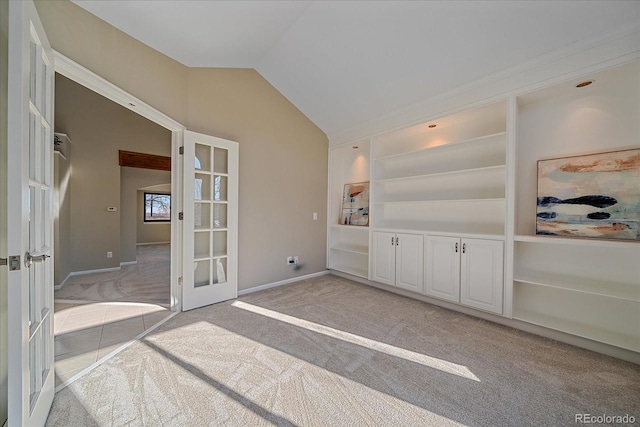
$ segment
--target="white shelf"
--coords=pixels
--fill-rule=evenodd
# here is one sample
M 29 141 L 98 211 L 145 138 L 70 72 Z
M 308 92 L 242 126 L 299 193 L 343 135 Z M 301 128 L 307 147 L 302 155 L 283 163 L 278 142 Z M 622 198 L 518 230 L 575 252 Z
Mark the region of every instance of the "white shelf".
M 333 229 L 337 229 L 352 230 L 357 232 L 360 231 L 367 233 L 369 228 L 368 226 L 358 226 L 352 225 L 336 224 L 332 224 L 330 227 Z
M 397 153 L 379 157 L 375 159 L 376 161 L 400 158 L 403 157 L 412 157 L 417 155 L 421 155 L 428 152 L 430 154 L 446 149 L 450 149 L 454 147 L 476 142 L 483 142 L 495 137 L 502 137 L 506 136 L 506 131 L 494 134 L 481 136 L 473 138 L 427 147 L 417 150 L 408 151 L 408 152 Z
M 481 225 L 469 223 L 442 223 L 418 221 L 388 221 L 375 228 L 374 226 L 373 231 L 405 232 L 447 236 L 454 236 L 495 240 L 504 240 L 504 225 Z
M 445 204 L 458 203 L 504 203 L 506 199 L 502 198 L 490 198 L 468 199 L 462 198 L 464 199 L 445 199 L 423 200 L 390 201 L 383 201 L 373 203 L 376 205 L 394 205 L 407 204 L 411 205 L 418 204 L 430 204 L 441 203 Z
M 330 269 L 338 271 L 356 276 L 367 279 L 368 277 L 368 272 L 365 270 L 360 269 L 349 266 L 343 265 L 338 265 L 334 266 L 331 266 Z
M 541 286 L 593 295 L 605 298 L 611 298 L 629 301 L 634 301 L 640 303 L 640 283 L 635 285 L 631 284 L 617 283 L 603 283 L 602 281 L 590 280 L 586 278 L 582 278 L 569 276 L 560 276 L 556 274 L 541 272 L 516 272 L 514 276 L 514 281 L 537 286 Z
M 410 180 L 421 180 L 439 177 L 449 177 L 453 178 L 457 175 L 472 174 L 474 175 L 479 174 L 483 174 L 487 172 L 501 171 L 503 174 L 505 170 L 505 164 L 500 165 L 465 169 L 448 171 L 444 172 L 423 174 L 421 175 L 414 175 L 376 180 L 373 182 L 378 183 L 394 182 Z
M 331 249 L 333 250 L 353 253 L 368 256 L 368 246 L 359 245 L 344 243 L 339 243 L 332 246 Z
M 578 246 L 587 246 L 607 248 L 626 248 L 640 250 L 640 241 L 608 240 L 580 238 L 568 238 L 549 236 L 515 235 L 514 241 L 519 242 L 557 245 Z
M 527 283 L 515 282 L 514 287 L 515 298 L 514 303 L 513 318 L 519 320 L 600 342 L 635 351 L 640 351 L 640 330 L 637 325 L 640 324 L 640 302 L 610 298 L 602 298 L 602 296 L 553 287 L 533 286 Z

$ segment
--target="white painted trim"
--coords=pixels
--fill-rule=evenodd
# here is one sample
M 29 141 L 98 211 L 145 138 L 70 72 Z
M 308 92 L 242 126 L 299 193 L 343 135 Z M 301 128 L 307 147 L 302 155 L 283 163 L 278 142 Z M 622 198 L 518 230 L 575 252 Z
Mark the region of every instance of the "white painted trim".
M 70 272 L 68 276 L 66 277 L 73 276 L 84 275 L 88 274 L 99 273 L 107 272 L 120 271 L 122 267 L 110 267 L 112 268 L 108 268 L 89 270 Z
M 66 283 L 70 278 L 72 275 L 73 274 L 69 273 L 62 282 L 58 285 L 54 285 L 54 290 L 61 290 Z
M 137 263 L 137 261 L 128 261 L 124 262 L 121 262 L 120 265 L 121 268 L 125 266 L 136 265 Z
M 54 55 L 55 71 L 130 110 L 172 131 L 180 131 L 186 129 L 183 125 L 154 108 L 91 71 L 58 52 L 54 50 Z
M 331 273 L 331 271 L 327 270 L 325 271 L 317 272 L 280 281 L 256 286 L 247 289 L 243 289 L 238 291 L 238 296 L 240 296 L 264 290 L 296 282 L 326 275 Z
M 640 47 L 637 42 L 640 35 L 640 25 L 633 24 L 603 36 L 584 40 L 540 56 L 517 66 L 499 72 L 447 92 L 421 101 L 381 116 L 372 118 L 352 128 L 328 134 L 330 147 L 374 137 L 406 127 L 500 100 L 512 95 L 517 96 L 559 83 L 617 66 L 636 59 L 640 58 Z
M 165 244 L 169 244 L 172 242 L 170 241 L 162 241 L 160 242 L 139 243 L 136 243 L 136 246 L 156 245 Z

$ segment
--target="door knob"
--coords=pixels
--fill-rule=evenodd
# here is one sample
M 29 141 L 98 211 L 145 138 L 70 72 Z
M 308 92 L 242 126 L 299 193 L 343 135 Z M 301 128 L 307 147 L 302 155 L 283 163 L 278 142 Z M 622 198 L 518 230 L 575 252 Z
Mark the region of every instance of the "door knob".
M 26 268 L 30 268 L 32 264 L 37 263 L 41 263 L 45 262 L 47 258 L 50 258 L 50 255 L 45 254 L 34 256 L 33 256 L 28 252 L 26 252 L 25 255 L 24 260 L 24 264 Z

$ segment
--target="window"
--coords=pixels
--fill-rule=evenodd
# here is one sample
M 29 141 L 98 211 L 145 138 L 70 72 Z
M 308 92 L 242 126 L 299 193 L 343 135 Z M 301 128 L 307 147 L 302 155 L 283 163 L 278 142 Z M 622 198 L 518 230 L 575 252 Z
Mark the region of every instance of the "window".
M 169 194 L 150 193 L 144 192 L 144 222 L 170 222 L 171 218 L 171 195 Z

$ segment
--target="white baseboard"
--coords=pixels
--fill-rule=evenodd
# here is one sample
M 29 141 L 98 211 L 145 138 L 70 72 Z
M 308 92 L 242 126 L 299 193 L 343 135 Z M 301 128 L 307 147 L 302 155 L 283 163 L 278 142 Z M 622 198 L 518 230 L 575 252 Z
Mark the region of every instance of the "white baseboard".
M 71 272 L 69 273 L 68 277 L 71 276 L 85 275 L 87 274 L 100 273 L 117 271 L 121 270 L 121 267 L 113 267 L 109 268 L 105 268 L 101 269 L 90 270 Z
M 276 287 L 292 283 L 325 275 L 330 274 L 330 270 L 320 271 L 322 272 L 313 273 L 288 279 L 276 282 L 260 285 L 246 289 L 240 290 L 238 292 L 238 296 L 240 296 Z
M 66 282 L 67 282 L 72 275 L 73 274 L 69 273 L 62 282 L 58 285 L 54 285 L 54 290 L 61 290 Z
M 163 241 L 161 242 L 156 242 L 140 243 L 136 243 L 136 246 L 155 245 L 168 244 L 172 243 L 170 242 L 172 241 Z
M 136 265 L 137 263 L 137 261 L 125 261 L 127 262 L 122 262 L 120 263 L 120 267 L 131 265 Z

